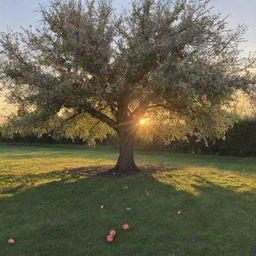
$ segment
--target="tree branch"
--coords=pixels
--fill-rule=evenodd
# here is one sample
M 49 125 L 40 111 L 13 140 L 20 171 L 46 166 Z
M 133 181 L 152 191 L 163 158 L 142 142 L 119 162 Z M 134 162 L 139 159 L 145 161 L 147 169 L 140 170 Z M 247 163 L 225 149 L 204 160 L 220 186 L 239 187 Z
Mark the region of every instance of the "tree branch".
M 77 113 L 76 113 L 70 117 L 64 120 L 61 124 L 61 126 L 65 125 L 67 122 L 73 119 L 79 115 L 85 112 L 79 112 Z
M 89 114 L 93 117 L 101 121 L 106 123 L 107 124 L 112 128 L 115 130 L 117 130 L 117 122 L 116 122 L 108 116 L 105 114 L 97 110 L 90 105 L 88 104 L 86 104 L 83 108 L 83 112 L 87 112 Z

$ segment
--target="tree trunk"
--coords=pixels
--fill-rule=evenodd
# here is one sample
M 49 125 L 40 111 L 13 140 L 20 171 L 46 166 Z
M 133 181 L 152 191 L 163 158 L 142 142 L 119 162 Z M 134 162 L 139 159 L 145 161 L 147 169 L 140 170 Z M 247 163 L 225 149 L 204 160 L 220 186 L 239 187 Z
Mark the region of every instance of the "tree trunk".
M 129 133 L 129 131 L 122 131 L 118 133 L 119 137 L 119 143 L 120 147 L 119 150 L 120 152 L 117 163 L 113 169 L 111 169 L 112 172 L 118 174 L 130 174 L 135 173 L 140 171 L 138 167 L 136 165 L 134 159 L 134 150 L 133 146 L 134 140 L 134 136 Z

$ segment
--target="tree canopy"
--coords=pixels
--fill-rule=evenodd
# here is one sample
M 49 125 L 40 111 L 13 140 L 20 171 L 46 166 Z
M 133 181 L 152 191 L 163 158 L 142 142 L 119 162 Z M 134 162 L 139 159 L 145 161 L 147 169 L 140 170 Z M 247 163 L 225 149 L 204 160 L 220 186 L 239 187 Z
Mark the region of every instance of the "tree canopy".
M 232 123 L 232 119 L 225 107 L 230 101 L 236 89 L 248 90 L 254 82 L 253 76 L 248 70 L 252 63 L 242 63 L 239 58 L 238 44 L 243 40 L 244 27 L 238 26 L 236 30 L 227 29 L 227 19 L 212 13 L 208 0 L 133 0 L 129 9 L 119 12 L 114 10 L 110 1 L 104 0 L 95 1 L 65 0 L 54 0 L 49 8 L 41 7 L 41 24 L 36 28 L 24 29 L 19 33 L 1 33 L 2 56 L 1 63 L 2 81 L 7 85 L 10 92 L 9 100 L 19 106 L 18 120 L 35 126 L 55 120 L 63 128 L 67 122 L 74 125 L 87 123 L 86 130 L 88 130 L 88 122 L 96 122 L 92 129 L 101 124 L 101 132 L 116 132 L 120 139 L 120 155 L 116 170 L 128 171 L 136 168 L 133 158 L 132 143 L 136 134 L 142 130 L 143 137 L 146 132 L 138 122 L 144 117 L 150 120 L 149 136 L 156 134 L 169 140 L 174 139 L 184 139 L 189 135 L 196 135 L 199 139 L 220 136 Z M 93 134 L 97 137 L 97 132 Z

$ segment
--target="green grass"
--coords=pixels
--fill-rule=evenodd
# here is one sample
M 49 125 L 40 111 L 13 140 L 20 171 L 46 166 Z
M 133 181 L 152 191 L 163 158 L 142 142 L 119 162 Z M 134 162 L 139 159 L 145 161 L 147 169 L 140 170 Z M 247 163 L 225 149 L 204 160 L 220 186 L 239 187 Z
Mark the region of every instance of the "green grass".
M 136 153 L 137 163 L 142 166 L 152 165 L 159 166 L 159 172 L 123 177 L 114 177 L 98 175 L 79 176 L 73 169 L 84 167 L 114 165 L 118 153 L 108 148 L 97 148 L 91 149 L 81 146 L 12 146 L 0 145 L 0 256 L 188 256 L 256 256 L 256 159 L 189 155 L 156 152 L 148 153 Z M 104 239 L 109 229 L 116 229 L 118 233 L 115 241 L 111 244 L 106 243 Z M 128 231 L 121 231 L 119 227 L 124 223 L 129 223 L 132 228 Z M 15 244 L 11 246 L 6 242 L 10 237 L 16 240 Z M 103 203 L 104 209 L 99 208 Z M 163 166 L 168 169 L 163 171 Z M 178 210 L 183 213 L 178 215 Z

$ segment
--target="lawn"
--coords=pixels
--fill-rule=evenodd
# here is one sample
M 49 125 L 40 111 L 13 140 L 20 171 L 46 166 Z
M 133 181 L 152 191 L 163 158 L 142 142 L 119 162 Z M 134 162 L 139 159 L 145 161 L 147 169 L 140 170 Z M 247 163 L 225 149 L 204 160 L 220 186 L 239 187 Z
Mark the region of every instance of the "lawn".
M 155 166 L 156 172 L 146 172 L 126 177 L 113 177 L 95 174 L 95 166 L 109 166 L 114 164 L 117 154 L 114 150 L 102 147 L 89 149 L 83 146 L 14 146 L 0 145 L 0 256 L 188 256 L 256 256 L 256 159 L 209 156 L 201 156 L 155 152 L 136 152 L 136 161 L 145 169 Z M 117 236 L 114 242 L 110 244 L 104 241 L 109 229 L 117 229 Z M 131 228 L 127 231 L 120 230 L 120 225 L 127 222 Z M 16 239 L 14 245 L 7 245 L 8 238 Z

